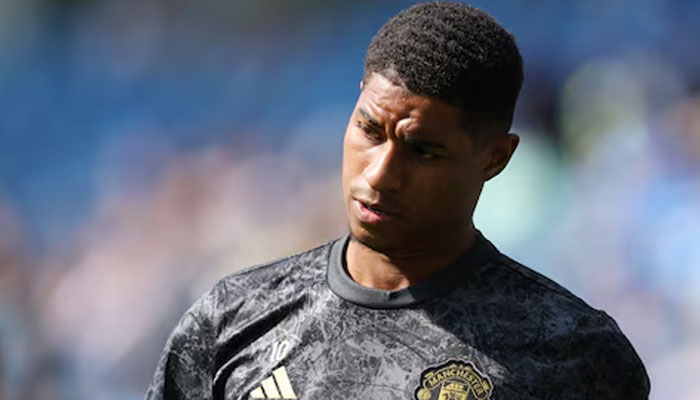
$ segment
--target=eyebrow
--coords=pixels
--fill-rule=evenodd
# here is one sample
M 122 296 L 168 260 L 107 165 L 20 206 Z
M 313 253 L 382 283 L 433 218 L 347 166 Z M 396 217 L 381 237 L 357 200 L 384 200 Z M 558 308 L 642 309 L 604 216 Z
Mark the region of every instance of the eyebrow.
M 405 142 L 410 145 L 414 146 L 418 146 L 430 148 L 441 149 L 446 149 L 445 145 L 441 143 L 423 139 L 413 136 L 409 136 L 405 138 Z
M 376 128 L 381 128 L 382 124 L 377 120 L 371 116 L 368 112 L 361 108 L 357 111 L 367 120 L 368 123 Z
M 405 138 L 405 142 L 410 145 L 415 146 L 419 146 L 427 148 L 440 149 L 445 149 L 447 148 L 444 144 L 437 142 L 424 139 L 412 135 Z M 382 129 L 382 124 L 377 120 L 370 115 L 365 109 L 359 108 L 358 111 L 362 116 L 362 117 L 366 119 L 368 123 L 376 128 Z

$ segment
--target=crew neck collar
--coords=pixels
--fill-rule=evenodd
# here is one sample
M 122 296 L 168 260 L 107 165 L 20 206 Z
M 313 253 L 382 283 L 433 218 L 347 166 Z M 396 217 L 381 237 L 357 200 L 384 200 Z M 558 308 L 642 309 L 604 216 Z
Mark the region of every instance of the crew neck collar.
M 389 291 L 362 286 L 353 280 L 348 273 L 345 254 L 351 236 L 347 235 L 333 243 L 330 254 L 327 275 L 327 279 L 330 289 L 338 296 L 353 303 L 370 308 L 382 309 L 408 307 L 438 296 L 451 290 L 465 283 L 470 276 L 498 255 L 498 250 L 478 231 L 471 246 L 452 264 L 426 279 L 408 287 L 393 291 Z

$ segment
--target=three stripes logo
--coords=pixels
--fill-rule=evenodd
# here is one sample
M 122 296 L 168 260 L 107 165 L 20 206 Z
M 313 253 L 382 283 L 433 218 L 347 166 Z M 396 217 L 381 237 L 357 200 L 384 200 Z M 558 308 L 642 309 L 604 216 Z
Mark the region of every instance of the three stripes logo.
M 261 382 L 261 385 L 250 392 L 250 399 L 297 399 L 284 365 L 273 371 L 272 375 Z

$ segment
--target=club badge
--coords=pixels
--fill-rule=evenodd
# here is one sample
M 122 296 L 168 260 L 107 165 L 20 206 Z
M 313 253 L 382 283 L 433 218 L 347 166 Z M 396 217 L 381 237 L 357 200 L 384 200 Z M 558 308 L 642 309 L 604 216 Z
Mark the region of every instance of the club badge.
M 415 400 L 485 400 L 490 399 L 493 387 L 489 378 L 475 367 L 473 363 L 454 360 L 451 360 L 443 364 L 423 371 L 421 375 L 420 385 L 415 392 Z

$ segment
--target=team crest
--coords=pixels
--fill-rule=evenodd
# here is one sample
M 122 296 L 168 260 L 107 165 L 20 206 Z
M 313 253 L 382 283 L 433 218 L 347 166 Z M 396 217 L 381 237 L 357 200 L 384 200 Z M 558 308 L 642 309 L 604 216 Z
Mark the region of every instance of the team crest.
M 493 389 L 491 382 L 487 376 L 480 371 L 470 362 L 466 362 L 451 360 L 441 365 L 425 370 L 421 375 L 421 383 L 415 392 L 415 400 L 486 400 L 490 398 Z

